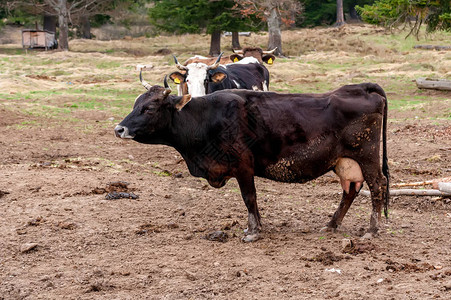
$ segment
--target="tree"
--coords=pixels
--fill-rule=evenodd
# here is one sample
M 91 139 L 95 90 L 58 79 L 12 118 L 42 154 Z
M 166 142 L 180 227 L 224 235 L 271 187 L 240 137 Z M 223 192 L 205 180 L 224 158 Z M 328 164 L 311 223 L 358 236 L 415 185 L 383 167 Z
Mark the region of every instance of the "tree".
M 80 18 L 84 23 L 83 28 L 85 37 L 90 38 L 90 29 L 88 16 L 94 12 L 97 13 L 104 10 L 116 0 L 41 0 L 45 3 L 44 9 L 47 14 L 55 15 L 58 17 L 59 35 L 58 49 L 68 51 L 69 49 L 69 21 L 71 16 Z M 89 30 L 87 34 L 86 30 Z
M 69 25 L 72 18 L 76 18 L 83 15 L 88 16 L 94 12 L 98 13 L 104 11 L 112 5 L 113 3 L 127 0 L 27 0 L 11 0 L 5 2 L 9 4 L 10 9 L 16 8 L 30 11 L 30 13 L 51 16 L 56 16 L 58 20 L 59 35 L 58 38 L 58 49 L 68 51 L 69 49 Z
M 376 24 L 392 29 L 405 25 L 411 27 L 407 36 L 414 34 L 418 40 L 419 32 L 423 23 L 427 25 L 427 32 L 431 32 L 439 30 L 451 31 L 451 0 L 437 0 L 433 1 L 427 0 L 378 0 L 372 5 L 366 5 L 362 7 L 356 7 L 357 11 L 361 14 L 363 20 L 369 23 Z
M 238 31 L 234 31 L 233 33 L 232 31 L 232 49 L 241 49 L 240 43 L 239 40 L 239 33 Z
M 210 49 L 209 54 L 215 56 L 220 55 L 220 39 L 222 31 L 229 31 L 236 32 L 240 30 L 247 30 L 254 31 L 258 29 L 250 25 L 251 20 L 242 17 L 234 7 L 235 4 L 233 0 L 226 0 L 222 1 L 214 0 L 154 0 L 155 4 L 149 11 L 149 16 L 152 24 L 161 30 L 177 34 L 190 33 L 199 33 L 205 30 L 211 37 Z
M 301 17 L 298 15 L 296 19 L 296 25 L 302 27 L 322 26 L 327 25 L 332 25 L 337 22 L 337 0 L 301 0 L 304 6 L 304 12 Z M 343 0 L 343 11 L 344 21 L 348 21 L 347 17 L 357 21 L 359 17 L 356 13 L 355 8 L 356 5 L 361 5 L 370 4 L 374 3 L 374 0 Z
M 242 14 L 248 17 L 253 16 L 262 20 L 267 23 L 269 39 L 268 42 L 268 49 L 272 49 L 277 48 L 274 54 L 283 57 L 281 27 L 282 23 L 289 25 L 294 23 L 293 15 L 302 11 L 302 7 L 298 1 L 292 0 L 258 0 L 254 1 L 244 0 L 235 0 L 236 3 Z
M 345 25 L 344 15 L 343 8 L 343 0 L 337 0 L 336 3 L 336 21 L 335 26 L 338 27 Z

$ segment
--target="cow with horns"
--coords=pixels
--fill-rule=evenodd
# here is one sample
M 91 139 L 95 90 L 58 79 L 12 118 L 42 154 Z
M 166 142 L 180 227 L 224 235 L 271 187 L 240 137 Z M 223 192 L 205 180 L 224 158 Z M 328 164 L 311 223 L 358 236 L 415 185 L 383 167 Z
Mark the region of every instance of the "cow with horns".
M 232 62 L 237 62 L 245 58 L 246 57 L 254 57 L 260 62 L 258 63 L 262 63 L 264 62 L 270 65 L 274 63 L 275 58 L 276 58 L 273 53 L 276 51 L 277 47 L 272 50 L 268 51 L 264 51 L 259 47 L 246 47 L 241 50 L 233 50 L 234 54 L 230 55 L 229 57 Z
M 273 53 L 276 51 L 277 47 L 272 50 L 266 51 L 262 50 L 262 48 L 258 47 L 246 47 L 241 50 L 233 50 L 234 53 L 229 56 L 221 57 L 220 64 L 228 64 L 233 62 L 237 62 L 241 60 L 246 57 L 253 57 L 257 59 L 261 63 L 265 62 L 271 66 L 276 58 Z M 187 59 L 183 64 L 185 66 L 192 63 L 203 63 L 209 65 L 213 64 L 218 58 L 212 57 L 207 57 L 198 55 L 194 55 L 196 56 Z
M 203 96 L 219 90 L 230 89 L 242 89 L 267 91 L 269 86 L 269 72 L 255 57 L 246 57 L 238 62 L 225 65 L 220 65 L 220 60 L 223 53 L 221 53 L 214 63 L 210 65 L 202 63 L 192 63 L 185 66 L 179 63 L 176 57 L 174 56 L 175 63 L 178 69 L 185 72 L 174 72 L 169 75 L 170 79 L 175 83 L 179 85 L 179 95 L 190 94 L 194 97 Z M 184 88 L 186 83 L 186 89 Z
M 148 91 L 136 99 L 133 110 L 115 129 L 116 136 L 123 139 L 130 139 L 147 144 L 163 144 L 173 147 L 182 155 L 192 176 L 205 178 L 212 187 L 221 188 L 232 177 L 236 178 L 248 211 L 248 227 L 243 241 L 249 242 L 257 240 L 260 236 L 261 224 L 254 182 L 256 176 L 287 183 L 303 183 L 314 179 L 332 170 L 339 176 L 343 191 L 342 201 L 325 229 L 334 230 L 339 226 L 365 180 L 371 192 L 372 210 L 369 229 L 365 237 L 369 238 L 378 232 L 382 207 L 384 203 L 386 216 L 388 207 L 388 183 L 389 177 L 386 145 L 387 101 L 385 93 L 379 85 L 371 83 L 348 85 L 327 93 L 319 94 L 284 94 L 243 90 L 225 90 L 192 99 L 190 95 L 172 96 L 165 77 L 165 87 L 149 85 L 140 75 L 141 81 Z M 380 156 L 381 139 L 382 143 L 382 166 Z

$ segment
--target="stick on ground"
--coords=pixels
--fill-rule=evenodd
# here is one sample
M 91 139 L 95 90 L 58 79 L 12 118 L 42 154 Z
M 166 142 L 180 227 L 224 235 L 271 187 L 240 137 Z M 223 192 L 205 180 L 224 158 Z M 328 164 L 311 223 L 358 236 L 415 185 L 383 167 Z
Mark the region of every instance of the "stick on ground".
M 390 189 L 390 196 L 410 195 L 415 196 L 451 196 L 451 193 L 446 192 L 432 189 L 423 190 L 415 189 Z M 366 196 L 370 196 L 370 192 L 365 190 L 363 190 L 359 192 L 361 193 L 359 194 Z

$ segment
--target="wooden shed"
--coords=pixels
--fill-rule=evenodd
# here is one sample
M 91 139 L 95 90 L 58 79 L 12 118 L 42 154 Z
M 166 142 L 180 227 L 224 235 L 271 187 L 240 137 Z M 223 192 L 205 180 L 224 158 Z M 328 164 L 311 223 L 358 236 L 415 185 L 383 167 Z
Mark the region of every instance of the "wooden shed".
M 50 31 L 44 30 L 23 29 L 22 32 L 22 44 L 23 48 L 38 48 L 53 49 L 57 48 L 57 41 L 55 37 L 55 33 Z

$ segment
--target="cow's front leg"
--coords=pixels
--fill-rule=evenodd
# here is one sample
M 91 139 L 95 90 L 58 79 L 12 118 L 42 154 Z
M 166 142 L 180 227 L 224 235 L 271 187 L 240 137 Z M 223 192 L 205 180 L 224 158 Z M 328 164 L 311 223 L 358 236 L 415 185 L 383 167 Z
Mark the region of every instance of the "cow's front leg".
M 242 240 L 245 242 L 252 242 L 258 240 L 261 228 L 260 214 L 259 213 L 256 198 L 256 191 L 254 182 L 254 178 L 253 174 L 243 173 L 236 177 L 239 184 L 242 196 L 247 208 L 248 212 L 248 227 Z

